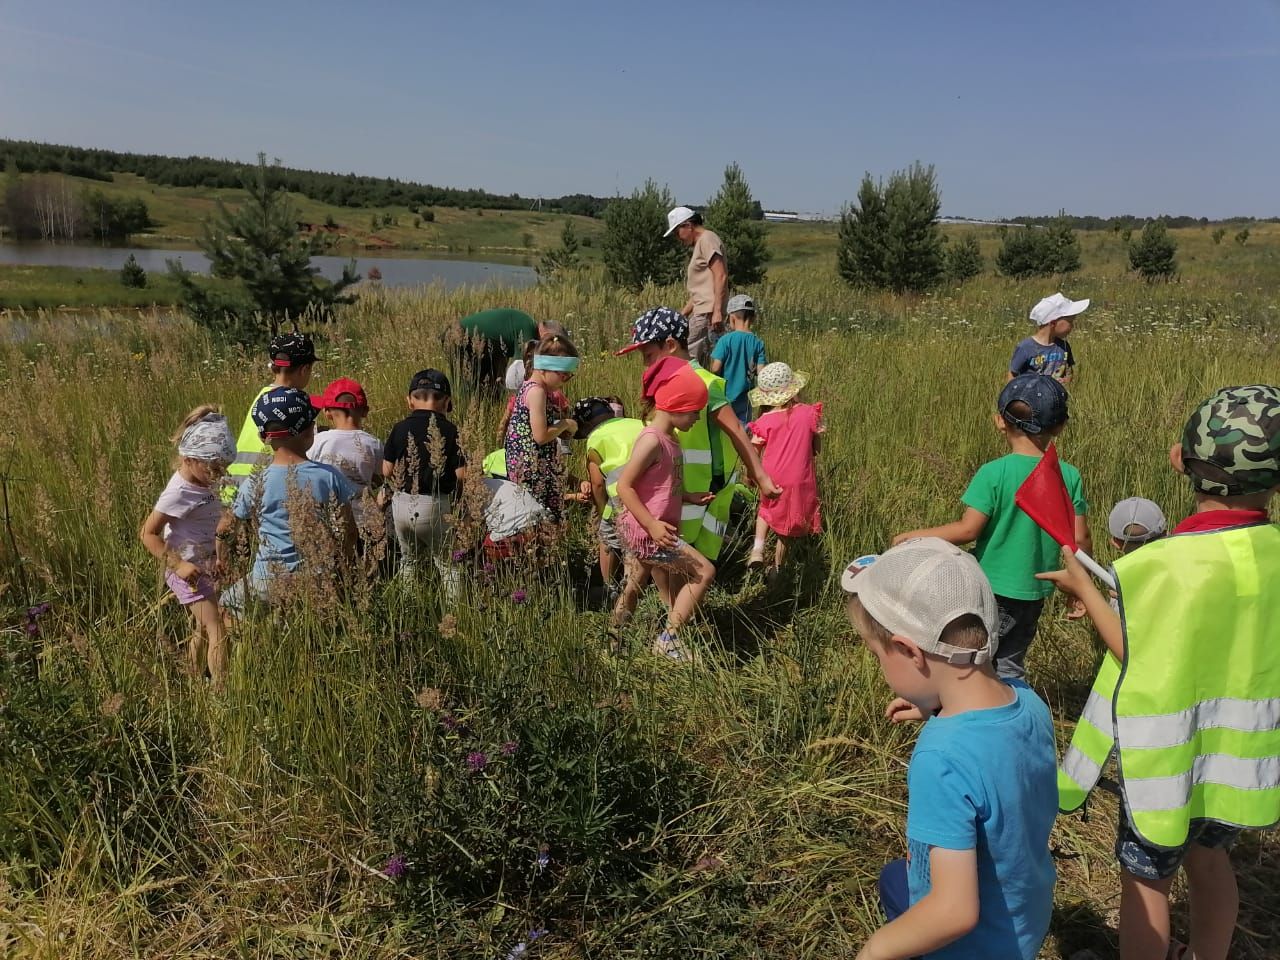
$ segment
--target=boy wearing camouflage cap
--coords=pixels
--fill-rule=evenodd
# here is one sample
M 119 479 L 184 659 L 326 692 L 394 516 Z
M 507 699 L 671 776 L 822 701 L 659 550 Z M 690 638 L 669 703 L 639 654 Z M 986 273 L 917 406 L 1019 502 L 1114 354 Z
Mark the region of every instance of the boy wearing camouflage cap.
M 1280 488 L 1280 387 L 1255 385 L 1221 389 L 1194 413 L 1170 454 L 1173 468 L 1190 479 L 1197 509 L 1167 536 L 1119 559 L 1114 566 L 1121 613 L 1114 612 L 1079 563 L 1064 550 L 1065 570 L 1040 575 L 1081 600 L 1109 650 L 1059 773 L 1059 802 L 1063 812 L 1081 808 L 1111 755 L 1116 757 L 1122 804 L 1116 851 L 1123 870 L 1119 929 L 1121 958 L 1169 957 L 1206 960 L 1228 957 L 1240 900 L 1228 852 L 1241 830 L 1267 828 L 1280 822 L 1280 527 L 1269 520 L 1268 504 Z M 1169 889 L 1179 866 L 1187 869 L 1191 915 L 1190 944 L 1170 943 Z

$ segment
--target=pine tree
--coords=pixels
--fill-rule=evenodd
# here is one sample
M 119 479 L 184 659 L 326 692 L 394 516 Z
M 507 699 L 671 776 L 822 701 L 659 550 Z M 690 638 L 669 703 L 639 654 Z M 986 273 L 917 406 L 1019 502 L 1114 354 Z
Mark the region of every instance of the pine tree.
M 722 241 L 730 285 L 735 288 L 762 283 L 765 277 L 767 263 L 771 256 L 767 242 L 765 224 L 754 216 L 759 204 L 754 199 L 739 166 L 735 161 L 725 168 L 723 185 L 709 203 L 704 214 L 706 226 L 718 235 Z
M 1130 246 L 1129 257 L 1131 268 L 1138 272 L 1145 280 L 1170 279 L 1176 272 L 1176 255 L 1177 244 L 1173 237 L 1169 235 L 1163 218 L 1146 223 L 1139 239 Z
M 1075 272 L 1081 267 L 1079 242 L 1064 211 L 1060 211 L 1058 218 L 1044 230 L 1050 269 L 1050 273 L 1061 274 Z
M 611 282 L 638 292 L 647 282 L 663 285 L 675 282 L 682 274 L 685 255 L 671 239 L 663 236 L 666 229 L 666 212 L 675 205 L 669 187 L 659 187 L 651 178 L 625 198 L 619 197 L 610 202 L 604 212 L 605 228 L 602 249 L 607 275 Z
M 997 267 L 1003 275 L 1018 278 L 1045 276 L 1074 272 L 1081 267 L 1079 242 L 1066 216 L 1061 214 L 1054 222 L 1045 227 L 1027 226 L 1006 232 L 996 259 Z M 1122 240 L 1126 231 L 1121 231 Z
M 977 238 L 971 234 L 967 234 L 957 241 L 948 245 L 946 252 L 946 273 L 949 280 L 955 283 L 962 283 L 981 274 L 986 266 Z
M 147 275 L 144 269 L 138 262 L 132 252 L 121 267 L 120 274 L 120 281 L 123 286 L 131 288 L 146 288 L 148 280 Z
M 906 170 L 893 172 L 887 184 L 875 181 L 866 173 L 860 187 L 857 206 L 847 206 L 841 217 L 837 262 L 839 274 L 852 286 L 892 290 L 896 292 L 925 290 L 937 284 L 944 274 L 944 257 L 942 237 L 936 221 L 941 204 L 933 167 L 916 164 Z
M 344 290 L 359 280 L 352 261 L 344 270 L 343 278 L 335 282 L 325 280 L 311 263 L 311 257 L 323 253 L 326 240 L 322 234 L 300 235 L 297 228 L 298 211 L 282 187 L 272 186 L 264 153 L 259 155 L 257 169 L 243 180 L 248 195 L 243 205 L 231 211 L 219 200 L 215 216 L 206 222 L 199 246 L 210 260 L 212 277 L 225 283 L 218 285 L 203 284 L 172 261 L 169 269 L 182 288 L 184 304 L 197 320 L 241 342 L 254 342 L 265 336 L 259 316 L 273 332 L 286 318 L 296 322 L 305 316 L 328 320 L 334 305 L 354 302 L 354 295 L 343 295 Z
M 580 245 L 572 219 L 566 219 L 561 232 L 561 241 L 560 245 L 544 254 L 539 263 L 537 269 L 539 276 L 548 279 L 554 279 L 581 266 L 578 251 Z

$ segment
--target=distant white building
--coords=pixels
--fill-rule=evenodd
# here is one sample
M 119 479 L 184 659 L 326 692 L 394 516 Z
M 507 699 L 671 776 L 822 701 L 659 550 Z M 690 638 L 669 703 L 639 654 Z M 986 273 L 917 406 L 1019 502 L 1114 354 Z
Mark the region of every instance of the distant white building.
M 800 215 L 794 212 L 776 211 L 765 211 L 763 215 L 765 220 L 771 222 L 792 222 L 800 220 Z

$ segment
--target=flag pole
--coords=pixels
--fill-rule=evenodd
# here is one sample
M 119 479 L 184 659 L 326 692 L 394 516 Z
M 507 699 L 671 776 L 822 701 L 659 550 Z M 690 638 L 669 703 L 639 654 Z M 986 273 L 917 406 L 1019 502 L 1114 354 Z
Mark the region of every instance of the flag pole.
M 1111 573 L 1099 564 L 1088 554 L 1078 547 L 1073 554 L 1089 572 L 1112 590 L 1116 588 L 1115 580 Z

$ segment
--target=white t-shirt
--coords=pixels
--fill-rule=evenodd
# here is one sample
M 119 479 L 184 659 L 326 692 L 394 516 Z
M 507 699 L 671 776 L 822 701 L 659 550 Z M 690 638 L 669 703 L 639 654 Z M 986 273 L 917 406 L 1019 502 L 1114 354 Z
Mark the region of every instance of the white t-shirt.
M 184 560 L 199 564 L 214 556 L 216 529 L 223 509 L 217 490 L 188 482 L 176 471 L 155 503 L 154 510 L 172 519 L 161 533 L 168 548 Z
M 526 371 L 524 363 L 522 359 L 515 359 L 509 365 L 505 374 L 505 386 L 508 391 L 513 393 L 518 392 L 522 384 L 526 378 Z
M 485 516 L 490 538 L 497 543 L 534 525 L 547 515 L 547 511 L 524 487 L 512 482 L 486 477 L 483 482 L 492 497 L 485 509 Z
M 380 471 L 384 455 L 383 442 L 363 430 L 328 430 L 317 434 L 308 453 L 308 459 L 335 467 L 349 480 L 363 491 L 369 486 L 376 471 Z

